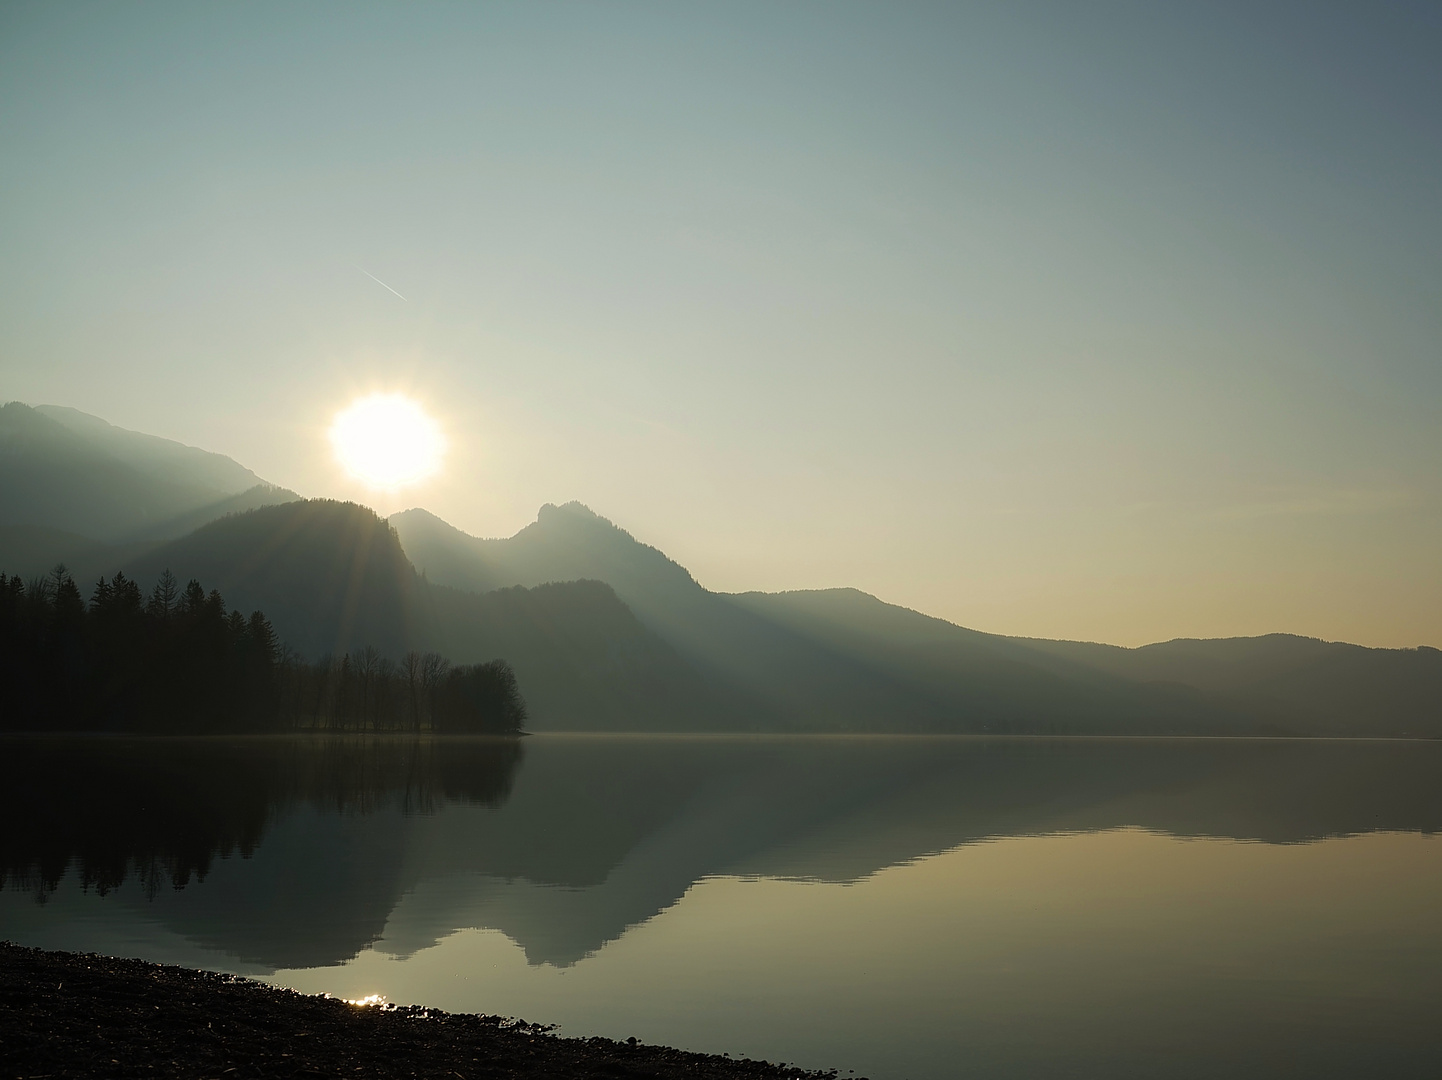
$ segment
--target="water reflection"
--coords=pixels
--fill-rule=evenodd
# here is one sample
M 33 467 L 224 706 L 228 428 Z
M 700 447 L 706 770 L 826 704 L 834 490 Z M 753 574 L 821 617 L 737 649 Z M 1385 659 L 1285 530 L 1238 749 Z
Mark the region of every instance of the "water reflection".
M 99 899 L 116 894 L 111 920 L 158 924 L 201 946 L 238 959 L 244 969 L 335 963 L 375 940 L 400 893 L 397 875 L 406 840 L 397 823 L 451 806 L 493 808 L 505 801 L 523 756 L 517 740 L 477 738 L 429 740 L 256 738 L 214 739 L 11 738 L 0 749 L 0 883 L 46 907 L 66 898 L 62 883 Z M 18 940 L 26 926 L 53 946 L 147 955 L 144 931 L 130 928 L 121 942 L 78 942 L 87 920 L 62 903 L 50 916 L 0 917 L 0 932 Z
M 1442 1003 L 1442 839 L 1442 744 L 1373 742 L 540 736 L 517 741 L 0 739 L 0 937 L 38 946 L 97 951 L 256 974 L 305 990 L 527 1016 L 578 1034 L 596 1033 L 901 1077 L 1436 1075 L 1442 1059 L 1434 1018 Z
M 674 903 L 698 881 L 725 875 L 849 883 L 922 856 L 991 838 L 1138 828 L 1163 834 L 1289 844 L 1374 831 L 1435 832 L 1442 822 L 1442 746 L 1377 742 L 556 737 L 526 740 L 245 740 L 10 739 L 0 759 L 0 869 L 6 887 L 49 902 L 65 883 L 118 902 L 175 934 L 261 970 L 339 964 L 381 938 L 392 955 L 410 955 L 463 926 L 491 926 L 522 945 L 530 962 L 570 966 Z M 23 918 L 63 943 L 66 916 Z M 391 919 L 399 901 L 410 895 L 403 922 Z

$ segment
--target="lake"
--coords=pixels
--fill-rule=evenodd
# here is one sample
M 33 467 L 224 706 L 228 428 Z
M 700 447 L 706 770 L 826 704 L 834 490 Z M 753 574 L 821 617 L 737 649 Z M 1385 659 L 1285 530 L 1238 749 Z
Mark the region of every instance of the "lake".
M 8 738 L 0 740 L 0 937 L 45 948 L 94 951 L 240 973 L 303 990 L 522 1017 L 585 1033 L 853 1071 L 876 1078 L 1442 1076 L 1442 744 L 1416 742 L 828 737 L 541 736 L 514 742 L 483 740 Z

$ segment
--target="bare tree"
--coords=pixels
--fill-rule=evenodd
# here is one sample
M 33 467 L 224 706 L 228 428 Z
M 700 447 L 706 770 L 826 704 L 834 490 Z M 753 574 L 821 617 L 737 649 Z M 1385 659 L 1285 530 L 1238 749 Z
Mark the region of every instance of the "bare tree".
M 425 710 L 433 731 L 436 727 L 435 708 L 436 692 L 450 668 L 450 662 L 438 653 L 428 652 L 422 658 L 422 680 Z
M 343 654 L 335 669 L 334 690 L 331 709 L 332 725 L 344 729 L 350 708 L 352 671 L 353 665 L 349 652 Z
M 389 659 L 383 658 L 378 661 L 373 678 L 372 701 L 372 728 L 394 730 L 401 713 L 400 703 L 395 700 L 398 681 L 398 672 L 397 665 Z
M 355 668 L 360 682 L 361 698 L 361 718 L 360 726 L 363 731 L 372 718 L 375 704 L 375 683 L 380 672 L 381 656 L 375 646 L 367 645 L 356 655 Z
M 418 733 L 421 729 L 421 697 L 423 690 L 423 657 L 418 651 L 410 650 L 401 659 L 401 672 L 406 681 L 410 704 L 412 728 Z

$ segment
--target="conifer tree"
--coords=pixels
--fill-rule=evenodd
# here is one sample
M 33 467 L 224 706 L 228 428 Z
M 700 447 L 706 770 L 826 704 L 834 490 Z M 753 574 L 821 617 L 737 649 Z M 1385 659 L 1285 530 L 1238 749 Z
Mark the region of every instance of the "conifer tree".
M 149 613 L 162 618 L 167 618 L 175 613 L 179 597 L 178 583 L 170 570 L 166 567 L 154 588 L 149 601 Z

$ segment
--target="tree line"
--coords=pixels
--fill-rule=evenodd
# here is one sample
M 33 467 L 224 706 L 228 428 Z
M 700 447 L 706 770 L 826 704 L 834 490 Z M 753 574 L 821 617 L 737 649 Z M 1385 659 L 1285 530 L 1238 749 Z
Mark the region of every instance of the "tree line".
M 454 666 L 438 654 L 409 652 L 397 663 L 370 649 L 309 663 L 283 646 L 263 613 L 228 610 L 220 593 L 192 580 L 183 588 L 167 569 L 148 596 L 123 573 L 98 581 L 88 602 L 64 565 L 30 582 L 0 573 L 0 731 L 121 731 L 201 734 L 231 732 L 298 730 L 515 734 L 527 716 L 513 670 L 503 661 Z
M 503 660 L 455 666 L 437 653 L 408 652 L 396 664 L 369 645 L 356 653 L 309 664 L 286 661 L 281 664 L 280 710 L 295 726 L 313 730 L 344 731 L 517 734 L 527 714 L 512 667 Z

